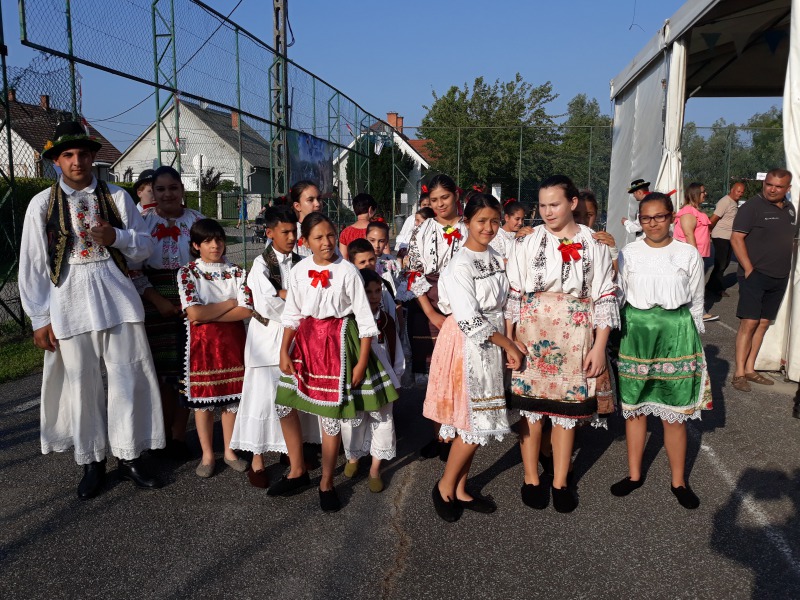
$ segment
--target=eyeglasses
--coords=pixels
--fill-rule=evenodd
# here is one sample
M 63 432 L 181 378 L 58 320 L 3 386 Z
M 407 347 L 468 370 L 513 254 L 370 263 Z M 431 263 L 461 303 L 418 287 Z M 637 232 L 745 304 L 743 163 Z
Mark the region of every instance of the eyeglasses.
M 639 219 L 641 225 L 649 224 L 651 221 L 655 221 L 657 223 L 663 223 L 672 215 L 668 214 L 658 214 L 660 215 L 646 216 L 640 216 Z

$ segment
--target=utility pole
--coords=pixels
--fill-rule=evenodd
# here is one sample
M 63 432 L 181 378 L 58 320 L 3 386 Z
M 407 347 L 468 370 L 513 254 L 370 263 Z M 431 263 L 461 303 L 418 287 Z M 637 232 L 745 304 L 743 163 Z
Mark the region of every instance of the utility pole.
M 287 8 L 288 0 L 273 0 L 273 40 L 276 53 L 272 68 L 271 78 L 274 84 L 270 85 L 273 121 L 278 124 L 271 141 L 272 167 L 272 182 L 273 198 L 288 194 L 288 156 L 286 135 L 289 124 L 288 89 L 288 68 L 286 60 L 287 52 L 286 32 L 287 28 Z

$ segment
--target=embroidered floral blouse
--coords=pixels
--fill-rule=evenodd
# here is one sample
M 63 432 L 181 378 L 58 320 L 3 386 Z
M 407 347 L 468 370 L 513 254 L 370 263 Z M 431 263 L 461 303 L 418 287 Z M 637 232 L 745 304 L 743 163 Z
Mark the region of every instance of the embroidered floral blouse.
M 199 258 L 179 269 L 177 277 L 181 304 L 184 310 L 190 306 L 203 305 L 222 302 L 233 298 L 237 299 L 238 305 L 253 310 L 252 292 L 246 284 L 246 271 L 237 265 L 229 263 L 207 263 Z
M 510 251 L 510 246 L 513 242 L 516 236 L 515 232 L 508 232 L 501 227 L 494 239 L 490 243 L 490 247 L 494 248 L 504 259 L 507 259 Z
M 417 297 L 424 295 L 431 287 L 425 276 L 440 273 L 466 241 L 468 233 L 466 225 L 461 220 L 452 227 L 452 234 L 445 233 L 449 228 L 444 226 L 434 219 L 427 219 L 413 232 L 409 247 L 409 271 L 419 274 L 409 286 L 409 290 Z
M 297 330 L 303 318 L 312 317 L 319 319 L 353 316 L 358 326 L 360 338 L 372 337 L 379 333 L 375 320 L 369 305 L 361 276 L 355 266 L 339 257 L 333 263 L 323 266 L 317 265 L 312 256 L 302 260 L 291 270 L 282 320 L 282 326 Z
M 697 249 L 687 243 L 674 240 L 664 248 L 652 248 L 642 239 L 626 245 L 620 252 L 618 259 L 619 279 L 625 301 L 633 307 L 644 310 L 657 306 L 670 310 L 685 306 L 689 306 L 697 330 L 701 333 L 705 331 L 702 317 L 704 313 L 704 271 L 702 259 Z
M 469 340 L 477 344 L 483 343 L 494 333 L 504 328 L 503 313 L 509 291 L 509 285 L 505 270 L 503 258 L 491 247 L 483 252 L 476 252 L 463 247 L 442 272 L 439 289 L 439 304 L 446 314 L 452 314 L 460 329 Z
M 538 292 L 566 293 L 579 298 L 590 298 L 594 304 L 594 327 L 599 328 L 605 327 L 620 328 L 620 319 L 613 273 L 612 260 L 608 246 L 597 241 L 592 236 L 592 229 L 579 224 L 579 233 L 570 241 L 581 246 L 580 250 L 574 247 L 566 261 L 560 249 L 562 242 L 542 225 L 534 229 L 532 234 L 516 239 L 511 248 L 506 268 L 511 288 L 506 314 L 512 322 L 518 322 L 520 303 L 523 295 Z

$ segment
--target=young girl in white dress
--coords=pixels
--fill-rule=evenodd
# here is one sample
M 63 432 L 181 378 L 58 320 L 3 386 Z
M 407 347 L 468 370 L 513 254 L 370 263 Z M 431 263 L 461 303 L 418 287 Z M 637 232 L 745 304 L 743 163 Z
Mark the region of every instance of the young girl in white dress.
M 524 358 L 520 348 L 504 335 L 505 325 L 503 313 L 509 289 L 503 258 L 489 245 L 500 227 L 500 204 L 494 197 L 484 194 L 474 194 L 464 208 L 464 221 L 470 233 L 463 247 L 442 272 L 439 302 L 453 311 L 445 320 L 434 351 L 423 413 L 428 418 L 441 424 L 440 437 L 453 441 L 442 478 L 433 488 L 432 497 L 438 516 L 449 522 L 457 521 L 463 508 L 483 513 L 495 512 L 496 506 L 492 501 L 467 491 L 466 485 L 470 467 L 478 445 L 485 445 L 492 438 L 500 440 L 510 432 L 507 414 L 504 381 L 504 367 L 519 369 Z
M 290 461 L 289 475 L 269 488 L 269 495 L 287 495 L 309 485 L 302 454 L 302 430 L 297 411 L 322 416 L 323 431 L 322 448 L 322 475 L 319 488 L 320 506 L 324 512 L 334 512 L 342 508 L 332 482 L 340 445 L 342 419 L 358 419 L 359 413 L 378 411 L 386 404 L 397 399 L 397 392 L 384 368 L 371 351 L 371 338 L 379 333 L 357 269 L 349 262 L 336 255 L 336 231 L 331 221 L 322 213 L 312 213 L 303 220 L 302 233 L 313 254 L 299 263 L 291 272 L 282 322 L 284 329 L 280 359 L 281 376 L 276 402 Z
M 511 245 L 516 238 L 531 233 L 533 229 L 524 226 L 525 208 L 521 203 L 512 198 L 506 201 L 503 206 L 503 223 L 497 234 L 489 245 L 494 249 L 507 261 Z
M 533 508 L 544 509 L 549 502 L 549 491 L 539 480 L 538 460 L 543 418 L 549 418 L 553 424 L 552 439 L 554 470 L 552 492 L 554 508 L 560 512 L 571 512 L 577 507 L 577 500 L 566 484 L 576 425 L 592 421 L 597 413 L 596 379 L 606 368 L 606 345 L 611 328 L 619 328 L 619 311 L 616 299 L 611 257 L 607 246 L 594 239 L 590 228 L 575 224 L 572 213 L 578 203 L 578 191 L 570 179 L 561 174 L 544 179 L 539 190 L 539 210 L 545 224 L 534 228 L 532 234 L 515 240 L 506 266 L 512 291 L 507 307 L 510 334 L 527 348 L 528 356 L 524 371 L 512 375 L 510 407 L 520 410 L 520 441 L 524 467 L 524 483 L 521 490 L 523 502 Z
M 213 475 L 216 461 L 213 449 L 213 429 L 215 409 L 221 408 L 225 463 L 236 471 L 245 472 L 248 463 L 237 456 L 230 446 L 238 404 L 241 397 L 245 366 L 244 359 L 246 332 L 243 320 L 251 316 L 253 304 L 250 290 L 246 285 L 246 274 L 243 269 L 225 260 L 225 231 L 217 222 L 211 219 L 200 219 L 191 227 L 192 255 L 197 258 L 180 269 L 177 278 L 183 308 L 186 314 L 188 337 L 184 380 L 186 404 L 195 411 L 195 423 L 203 454 L 196 471 L 198 477 L 207 478 Z
M 412 366 L 414 374 L 428 374 L 430 367 L 430 361 L 437 338 L 446 318 L 438 302 L 439 290 L 438 280 L 442 271 L 467 240 L 468 231 L 458 212 L 458 189 L 454 181 L 447 175 L 439 174 L 433 177 L 428 185 L 431 207 L 436 214 L 435 218 L 424 221 L 413 233 L 409 247 L 409 261 L 408 290 L 417 298 L 408 303 L 407 327 L 412 351 Z M 445 461 L 451 445 L 439 443 L 438 435 L 421 449 L 421 457 L 429 458 L 438 455 Z
M 685 473 L 687 439 L 686 421 L 700 418 L 702 410 L 711 409 L 711 393 L 704 350 L 699 334 L 704 331 L 704 274 L 703 261 L 697 249 L 670 236 L 670 225 L 674 217 L 674 208 L 668 196 L 652 192 L 639 204 L 639 220 L 645 236 L 625 246 L 619 254 L 620 283 L 625 296 L 619 356 L 619 391 L 626 429 L 629 475 L 610 487 L 614 496 L 626 496 L 643 484 L 642 462 L 647 433 L 646 415 L 659 416 L 663 425 L 665 447 L 671 471 L 671 490 L 683 508 L 696 509 L 701 502 L 686 482 Z

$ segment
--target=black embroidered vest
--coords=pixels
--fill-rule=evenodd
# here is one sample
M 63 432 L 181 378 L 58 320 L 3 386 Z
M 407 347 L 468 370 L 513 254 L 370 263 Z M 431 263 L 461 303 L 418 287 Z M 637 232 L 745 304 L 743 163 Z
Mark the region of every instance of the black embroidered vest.
M 279 263 L 272 244 L 268 244 L 262 254 L 262 256 L 267 266 L 269 274 L 268 278 L 277 291 L 284 289 L 282 282 L 282 276 Z M 303 257 L 292 251 L 291 256 L 291 262 L 293 268 Z
M 61 283 L 63 262 L 73 243 L 72 222 L 69 214 L 68 199 L 58 181 L 50 188 L 50 196 L 46 216 L 46 232 L 48 247 L 48 254 L 51 280 L 57 286 Z M 104 181 L 98 181 L 94 192 L 98 201 L 100 216 L 112 226 L 117 229 L 125 228 L 118 210 L 107 185 Z M 127 277 L 128 271 L 126 259 L 118 249 L 107 245 L 106 249 L 114 262 Z

